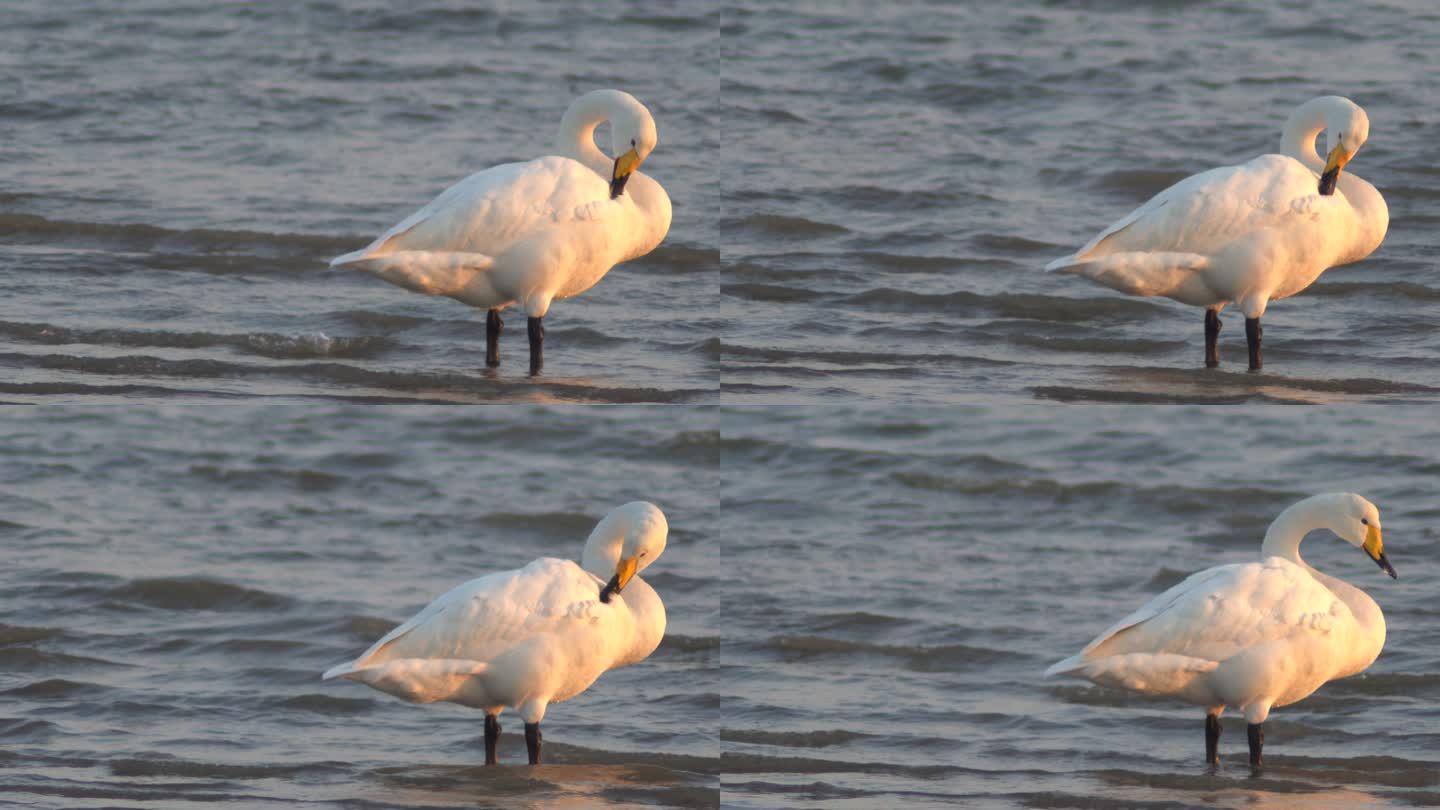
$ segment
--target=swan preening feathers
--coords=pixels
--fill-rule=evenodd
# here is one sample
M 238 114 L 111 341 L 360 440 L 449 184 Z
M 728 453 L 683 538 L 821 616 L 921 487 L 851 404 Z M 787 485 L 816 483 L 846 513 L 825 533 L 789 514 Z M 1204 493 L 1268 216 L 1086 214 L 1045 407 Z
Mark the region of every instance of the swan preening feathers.
M 1378 248 L 1388 228 L 1388 209 L 1382 196 L 1369 182 L 1343 170 L 1369 137 L 1369 121 L 1364 110 L 1347 98 L 1325 95 L 1302 104 L 1287 120 L 1281 136 L 1281 154 L 1265 154 L 1244 164 L 1213 169 L 1176 183 L 1106 229 L 1075 253 L 1049 263 L 1046 269 L 1078 274 L 1125 293 L 1143 296 L 1162 296 L 1205 309 L 1206 366 L 1218 366 L 1219 311 L 1232 301 L 1245 314 L 1251 371 L 1262 368 L 1260 319 L 1270 301 L 1289 297 L 1307 288 L 1328 268 L 1361 260 Z M 1316 137 L 1324 132 L 1326 156 L 1322 161 L 1315 149 Z
M 559 154 L 521 163 L 504 164 L 472 174 L 381 235 L 366 248 L 332 259 L 331 267 L 357 267 L 412 291 L 449 297 L 487 311 L 486 365 L 497 366 L 502 309 L 517 305 L 528 317 L 531 375 L 543 367 L 543 320 L 553 300 L 573 297 L 595 285 L 614 265 L 648 254 L 665 239 L 671 220 L 671 202 L 658 182 L 636 170 L 657 145 L 656 125 L 647 108 L 627 92 L 599 89 L 575 99 L 562 117 L 556 147 Z M 593 142 L 597 125 L 610 122 L 613 157 L 603 154 Z
M 347 678 L 414 702 L 449 701 L 485 711 L 486 764 L 495 764 L 501 710 L 515 708 L 524 722 L 530 764 L 540 762 L 540 723 L 548 706 L 584 692 L 603 672 L 639 662 L 656 649 L 665 633 L 666 615 L 660 596 L 638 575 L 664 552 L 669 528 L 662 511 L 648 502 L 633 502 L 614 509 L 595 527 L 585 544 L 580 562 L 541 557 L 520 569 L 486 575 L 453 588 L 386 635 L 354 661 L 331 668 L 322 678 Z
M 1271 709 L 1300 701 L 1328 681 L 1362 672 L 1378 657 L 1385 640 L 1385 623 L 1380 608 L 1363 590 L 1308 566 L 1298 554 L 1300 542 L 1310 531 L 1326 529 L 1360 549 L 1393 578 L 1396 574 L 1384 553 L 1379 512 L 1371 502 L 1356 494 L 1336 493 L 1310 497 L 1283 510 L 1266 531 L 1259 561 L 1214 567 L 1192 575 L 1104 631 L 1077 654 L 1052 665 L 1044 674 L 1080 677 L 1104 685 L 1183 700 L 1206 708 L 1207 762 L 1218 762 L 1219 716 L 1228 707 L 1243 713 L 1248 723 L 1251 765 L 1260 766 L 1264 723 Z

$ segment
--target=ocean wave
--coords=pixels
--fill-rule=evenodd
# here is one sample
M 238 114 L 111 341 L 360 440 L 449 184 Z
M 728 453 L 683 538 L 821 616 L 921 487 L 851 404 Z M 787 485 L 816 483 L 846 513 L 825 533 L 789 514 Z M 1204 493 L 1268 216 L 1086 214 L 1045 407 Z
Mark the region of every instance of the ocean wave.
M 721 729 L 720 736 L 721 741 L 785 747 L 812 748 L 822 748 L 840 745 L 867 738 L 871 735 L 845 730 L 824 730 L 795 732 L 769 731 L 754 729 Z
M 816 291 L 793 287 L 788 287 L 770 284 L 745 283 L 735 284 L 720 285 L 720 292 L 725 295 L 758 302 L 784 303 L 814 301 L 823 295 Z
M 369 698 L 350 698 L 318 693 L 309 693 L 300 695 L 265 700 L 262 705 L 267 710 L 283 712 L 304 712 L 331 717 L 350 717 L 363 715 L 372 712 L 376 707 L 376 701 Z
M 370 240 L 362 236 L 341 236 L 215 229 L 174 229 L 141 223 L 119 224 L 53 220 L 37 215 L 14 213 L 0 213 L 0 229 L 9 241 L 43 240 L 48 243 L 63 242 L 82 244 L 99 244 L 135 251 L 164 253 L 172 252 L 214 255 L 232 253 L 261 257 L 288 253 L 301 253 L 315 257 L 336 255 Z M 262 272 L 266 265 L 259 263 L 251 266 L 251 272 Z
M 89 656 L 75 655 L 22 646 L 0 647 L 0 671 L 51 673 L 60 669 L 127 666 L 119 662 Z
M 12 644 L 25 644 L 54 639 L 64 636 L 64 631 L 58 628 L 26 626 L 0 623 L 0 647 Z
M 815 238 L 836 236 L 850 233 L 849 229 L 841 225 L 810 219 L 804 217 L 770 214 L 754 214 L 739 218 L 730 218 L 721 221 L 720 226 L 723 232 L 738 230 L 751 232 L 774 238 Z
M 847 657 L 866 656 L 879 656 L 903 659 L 905 668 L 912 671 L 926 672 L 963 670 L 992 665 L 997 662 L 1019 660 L 1026 657 L 1014 652 L 960 644 L 930 645 L 892 645 L 817 636 L 774 636 L 761 643 L 758 647 L 780 654 L 788 659 L 803 659 L 831 656 Z
M 597 523 L 598 517 L 580 513 L 560 512 L 521 513 L 496 512 L 483 515 L 477 519 L 480 524 L 502 530 L 519 530 L 538 533 L 549 533 L 566 538 L 584 538 Z
M 0 321 L 0 335 L 22 342 L 46 345 L 84 344 L 133 348 L 169 348 L 198 349 L 219 347 L 276 359 L 341 358 L 372 358 L 398 347 L 398 343 L 384 336 L 331 337 L 323 333 L 297 334 L 252 333 L 238 334 L 111 329 L 75 329 L 44 323 Z
M 453 402 L 459 400 L 535 400 L 539 401 L 633 403 L 680 402 L 713 398 L 719 390 L 706 388 L 671 390 L 605 387 L 545 378 L 497 378 L 476 373 L 377 370 L 344 364 L 315 362 L 271 365 L 248 364 L 215 359 L 171 359 L 145 355 L 95 357 L 55 354 L 0 353 L 0 364 L 114 376 L 165 377 L 194 380 L 246 378 L 286 379 L 306 383 L 324 383 L 337 388 L 371 388 L 376 394 L 330 390 L 305 396 L 363 402 L 410 401 Z M 31 394 L 88 394 L 168 396 L 184 395 L 239 396 L 210 390 L 188 390 L 147 383 L 100 385 L 69 383 L 0 383 L 0 393 Z
M 962 355 L 904 352 L 873 352 L 813 349 L 809 350 L 796 350 L 773 347 L 758 347 L 727 343 L 722 346 L 722 357 L 726 360 L 745 359 L 770 363 L 800 363 L 807 362 L 854 366 L 870 364 L 901 365 L 935 364 L 996 367 L 1014 366 L 1014 362 Z M 794 370 L 803 373 L 806 369 L 800 368 Z
M 278 610 L 289 606 L 293 601 L 286 596 L 203 577 L 162 577 L 134 580 L 110 589 L 105 595 L 123 604 L 132 604 L 167 610 L 231 611 L 238 610 Z
M 109 688 L 98 684 L 67 680 L 60 678 L 47 678 L 4 691 L 0 693 L 18 698 L 32 700 L 66 700 L 87 695 L 92 695 L 109 691 Z
M 126 777 L 174 777 L 192 779 L 268 779 L 304 775 L 310 777 L 326 774 L 349 773 L 350 766 L 342 762 L 324 761 L 248 764 L 192 761 L 163 755 L 153 755 L 142 759 L 120 758 L 110 761 L 112 775 Z
M 1002 317 L 1064 322 L 1104 319 L 1115 321 L 1148 321 L 1164 311 L 1159 305 L 1141 300 L 1116 297 L 1086 298 L 1071 298 L 1025 293 L 1005 293 L 989 295 L 967 291 L 944 293 L 922 293 L 892 288 L 876 288 L 842 298 L 841 303 L 873 309 L 907 312 L 921 311 L 975 315 L 989 312 Z

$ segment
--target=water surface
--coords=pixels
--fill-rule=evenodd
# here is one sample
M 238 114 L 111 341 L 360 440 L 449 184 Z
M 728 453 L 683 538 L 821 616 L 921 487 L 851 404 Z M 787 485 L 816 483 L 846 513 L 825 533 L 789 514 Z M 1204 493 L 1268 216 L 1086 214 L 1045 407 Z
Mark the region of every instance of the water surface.
M 736 3 L 724 23 L 723 111 L 727 124 L 722 253 L 724 309 L 723 384 L 729 401 L 807 402 L 864 399 L 942 401 L 1309 402 L 1436 401 L 1440 334 L 1435 328 L 1438 186 L 1432 137 L 1440 104 L 1435 80 L 1440 10 L 1416 0 L 1367 7 L 1363 24 L 1346 2 L 1225 5 L 1116 2 L 975 4 Z M 1041 270 L 1159 191 L 1190 174 L 1276 150 L 1283 121 L 1299 103 L 1323 94 L 1348 95 L 1369 112 L 1372 136 L 1348 168 L 1381 189 L 1391 213 L 1390 235 L 1369 261 L 1327 272 L 1309 291 L 1273 305 L 1264 316 L 1266 373 L 1246 375 L 1243 317 L 1227 311 L 1218 372 L 1203 369 L 1203 313 L 1168 300 L 1130 298 L 1077 277 L 1052 275 Z
M 465 2 L 403 12 L 383 3 L 182 4 L 156 1 L 133 4 L 10 2 L 0 32 L 0 132 L 0 395 L 46 398 L 295 396 L 371 400 L 479 401 L 686 402 L 713 398 L 718 383 L 716 201 L 717 10 L 641 15 L 617 7 L 481 9 Z M 499 373 L 484 370 L 484 314 L 452 300 L 413 294 L 363 273 L 325 270 L 328 258 L 363 246 L 455 181 L 487 166 L 549 154 L 562 112 L 573 98 L 599 86 L 626 89 L 651 108 L 662 140 L 644 168 L 668 190 L 676 213 L 667 241 L 647 258 L 619 267 L 582 297 L 556 303 L 547 319 L 546 375 L 529 380 L 523 316 L 511 313 Z
M 231 802 L 247 807 L 714 806 L 719 798 L 716 541 L 716 436 L 712 409 L 630 408 L 619 412 L 517 405 L 470 416 L 423 408 L 317 407 L 312 403 L 201 407 L 9 409 L 0 430 L 0 546 L 0 795 L 28 806 L 199 807 Z M 418 707 L 352 682 L 320 682 L 320 672 L 357 654 L 440 593 L 476 575 L 518 567 L 541 555 L 576 559 L 593 524 L 613 507 L 638 498 L 660 504 L 672 526 L 667 551 L 644 575 L 667 603 L 668 635 L 648 661 L 604 675 L 587 693 L 549 708 L 544 724 L 546 765 L 528 767 L 519 717 L 504 713 L 499 768 L 484 768 L 483 714 L 447 703 Z
M 723 597 L 722 776 L 726 806 L 1089 808 L 1415 807 L 1440 805 L 1440 631 L 1432 592 L 1440 535 L 1433 483 L 1440 470 L 1440 435 L 1428 407 L 1377 407 L 1303 410 L 1278 406 L 1249 409 L 1122 407 L 885 407 L 728 408 L 723 415 L 721 533 L 727 564 L 743 573 Z M 1325 532 L 1314 532 L 1301 548 L 1306 561 L 1369 592 L 1385 613 L 1389 637 L 1378 661 L 1363 675 L 1330 684 L 1299 704 L 1275 709 L 1266 725 L 1266 769 L 1258 779 L 1250 773 L 1243 717 L 1227 716 L 1218 773 L 1205 767 L 1203 709 L 1040 675 L 1048 665 L 1077 651 L 1113 622 L 1195 570 L 1256 558 L 1266 526 L 1283 508 L 1313 493 L 1357 491 L 1378 504 L 1398 579 L 1392 581 L 1363 554 Z

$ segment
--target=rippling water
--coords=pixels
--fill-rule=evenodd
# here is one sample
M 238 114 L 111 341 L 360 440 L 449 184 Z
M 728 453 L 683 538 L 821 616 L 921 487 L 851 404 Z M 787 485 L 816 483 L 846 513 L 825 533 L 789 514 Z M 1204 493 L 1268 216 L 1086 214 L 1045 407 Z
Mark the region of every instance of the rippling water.
M 522 4 L 497 12 L 460 2 L 411 12 L 359 1 L 278 4 L 8 3 L 0 33 L 0 127 L 0 396 L 288 396 L 356 399 L 639 401 L 672 402 L 714 398 L 718 380 L 719 329 L 710 306 L 717 296 L 715 133 L 717 12 L 636 14 L 602 4 L 562 13 Z M 483 370 L 484 315 L 452 300 L 415 295 L 364 274 L 324 270 L 328 258 L 362 246 L 460 177 L 486 166 L 548 153 L 561 115 L 574 96 L 603 85 L 628 89 L 656 115 L 662 141 L 645 168 L 668 189 L 676 211 L 669 238 L 650 256 L 617 269 L 580 298 L 557 303 L 547 321 L 546 376 L 527 379 L 523 327 L 506 331 L 499 374 Z
M 0 402 L 0 433 L 0 805 L 428 807 L 465 806 L 1315 808 L 1440 806 L 1440 639 L 1427 560 L 1436 556 L 1440 393 L 1434 130 L 1440 10 L 1415 0 L 1358 8 L 1349 3 L 794 3 L 506 5 L 443 2 L 415 12 L 364 0 L 308 0 L 288 5 L 7 3 L 0 45 L 0 311 Z M 1372 669 L 1271 716 L 1264 775 L 1251 777 L 1238 720 L 1229 720 L 1219 772 L 1206 770 L 1199 710 L 1039 675 L 1129 609 L 1199 568 L 1251 558 L 1270 519 L 1303 495 L 1358 490 L 1382 508 L 1398 583 L 1344 545 L 1316 536 L 1306 559 L 1372 592 L 1389 620 L 1388 646 Z M 544 377 L 526 378 L 523 331 L 507 330 L 499 372 L 482 369 L 483 314 L 326 266 L 476 168 L 547 152 L 565 104 L 598 85 L 629 89 L 655 112 L 662 142 L 645 167 L 672 195 L 676 219 L 663 247 L 551 311 Z M 479 713 L 451 706 L 415 707 L 356 685 L 317 680 L 452 584 L 543 555 L 574 556 L 597 517 L 638 497 L 658 502 L 671 518 L 671 545 L 649 578 L 669 607 L 670 631 L 658 652 L 546 715 L 547 766 L 485 769 Z M 1372 137 L 1351 166 L 1389 201 L 1391 232 L 1378 252 L 1266 311 L 1266 372 L 1246 374 L 1239 316 L 1227 314 L 1220 370 L 1203 370 L 1201 312 L 1160 299 L 1136 299 L 1040 269 L 1174 180 L 1276 148 L 1281 122 L 1297 104 L 1322 92 L 1349 95 L 1369 111 Z M 524 762 L 519 722 L 509 721 L 501 760 Z M 483 411 L 378 405 L 503 402 Z
M 14 410 L 0 426 L 0 547 L 0 800 L 59 807 L 126 806 L 365 807 L 714 805 L 717 796 L 718 748 L 715 607 L 716 436 L 711 409 L 565 410 L 519 405 L 475 416 L 421 410 L 294 406 Z M 485 769 L 481 713 L 451 705 L 415 706 L 350 682 L 320 682 L 323 669 L 352 657 L 438 594 L 475 575 L 520 566 L 537 556 L 577 557 L 590 528 L 612 507 L 642 497 L 662 505 L 672 529 L 666 554 L 645 575 L 667 604 L 668 636 L 648 661 L 604 675 L 586 694 L 552 707 L 545 720 L 547 765 Z M 525 763 L 522 724 L 511 718 L 501 739 L 501 764 Z
M 1437 400 L 1440 339 L 1433 315 L 1440 291 L 1433 269 L 1439 196 L 1432 138 L 1440 102 L 1434 81 L 1440 10 L 1417 0 L 1368 7 L 1361 22 L 1348 3 L 1180 4 L 1120 2 L 989 4 L 742 3 L 725 20 L 722 110 L 729 127 L 722 234 L 723 387 L 734 400 L 800 401 L 869 398 L 1176 402 Z M 1221 338 L 1222 370 L 1204 370 L 1202 312 L 1162 299 L 1129 298 L 1079 278 L 1046 274 L 1041 269 L 1171 183 L 1198 171 L 1277 150 L 1281 125 L 1300 102 L 1327 93 L 1347 95 L 1367 109 L 1372 137 L 1348 169 L 1373 182 L 1388 200 L 1392 220 L 1386 242 L 1368 261 L 1327 272 L 1309 291 L 1271 306 L 1265 317 L 1266 372 L 1246 375 L 1243 318 L 1230 311 Z
M 1072 808 L 1338 808 L 1440 806 L 1440 635 L 1432 562 L 1440 548 L 1434 482 L 1440 468 L 1440 432 L 1428 407 L 1297 410 L 1253 407 L 1242 419 L 1226 408 L 1043 407 L 727 409 L 722 416 L 722 535 L 726 563 L 746 573 L 723 597 L 723 778 L 725 806 Z M 1204 766 L 1203 710 L 1068 680 L 1043 680 L 1044 667 L 1077 651 L 1112 622 L 1196 569 L 1254 558 L 1268 523 L 1285 507 L 1307 495 L 1339 489 L 1361 492 L 1380 506 L 1399 579 L 1393 582 L 1353 548 L 1317 531 L 1302 548 L 1307 561 L 1368 591 L 1384 610 L 1389 631 L 1384 651 L 1367 674 L 1328 685 L 1298 704 L 1274 710 L 1267 727 L 1264 776 L 1251 778 L 1242 719 L 1227 718 L 1219 773 Z

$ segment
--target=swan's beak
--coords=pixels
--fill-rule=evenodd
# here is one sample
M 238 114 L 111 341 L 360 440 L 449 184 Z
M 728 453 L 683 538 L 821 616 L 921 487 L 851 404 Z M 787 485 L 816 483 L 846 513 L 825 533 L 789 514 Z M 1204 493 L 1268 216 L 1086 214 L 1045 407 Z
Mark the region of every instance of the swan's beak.
M 620 593 L 637 572 L 637 561 L 635 557 L 628 559 L 621 559 L 617 566 L 615 574 L 602 589 L 599 597 L 601 602 L 609 603 L 612 595 Z
M 1394 579 L 1399 578 L 1383 551 L 1383 542 L 1380 529 L 1376 526 L 1369 526 L 1362 548 L 1380 567 Z
M 1319 181 L 1318 194 L 1327 196 L 1333 194 L 1340 170 L 1348 163 L 1352 156 L 1341 144 L 1337 144 L 1330 153 Z
M 612 200 L 619 197 L 629 177 L 642 161 L 634 147 L 615 160 L 610 188 Z

